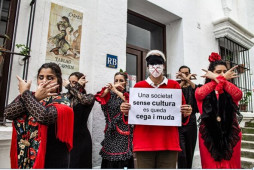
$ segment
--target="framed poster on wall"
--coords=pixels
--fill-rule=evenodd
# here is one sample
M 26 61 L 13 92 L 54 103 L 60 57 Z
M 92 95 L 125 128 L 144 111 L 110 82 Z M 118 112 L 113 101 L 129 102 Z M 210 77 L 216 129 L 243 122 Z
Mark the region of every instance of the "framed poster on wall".
M 82 27 L 83 13 L 70 8 L 66 7 L 53 3 L 51 3 L 51 8 L 50 13 L 47 44 L 46 55 L 46 62 L 55 62 L 61 67 L 63 75 L 70 75 L 72 72 L 79 71 L 80 50 L 81 46 Z

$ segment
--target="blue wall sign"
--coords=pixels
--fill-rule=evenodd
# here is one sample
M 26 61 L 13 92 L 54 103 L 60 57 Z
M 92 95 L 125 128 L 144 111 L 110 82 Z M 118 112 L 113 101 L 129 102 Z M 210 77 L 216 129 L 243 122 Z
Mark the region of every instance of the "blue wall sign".
M 118 62 L 117 56 L 111 55 L 112 54 L 107 54 L 106 61 L 106 67 L 113 68 L 117 68 Z

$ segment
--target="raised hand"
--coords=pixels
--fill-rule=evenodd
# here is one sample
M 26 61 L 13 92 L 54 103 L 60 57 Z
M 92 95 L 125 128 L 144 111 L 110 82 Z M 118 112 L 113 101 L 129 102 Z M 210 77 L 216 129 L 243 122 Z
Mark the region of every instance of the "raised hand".
M 187 81 L 192 79 L 190 78 L 196 78 L 194 77 L 198 75 L 196 74 L 188 74 L 188 76 L 187 76 L 184 74 L 180 72 L 178 72 L 177 74 L 176 72 L 176 77 L 182 79 L 180 80 L 184 80 Z
M 219 76 L 214 73 L 205 69 L 202 69 L 202 71 L 207 72 L 204 74 L 206 75 L 200 76 L 204 78 L 208 78 L 212 80 L 213 80 L 217 79 L 215 78 Z
M 20 77 L 18 76 L 16 76 L 19 82 L 18 87 L 20 93 L 21 95 L 24 91 L 29 90 L 30 90 L 31 85 L 32 81 L 31 80 L 27 81 L 27 82 Z
M 187 77 L 184 73 L 179 72 L 177 74 L 176 72 L 176 77 L 182 80 L 182 81 L 186 81 L 190 80 L 190 76 L 189 78 L 190 73 Z
M 106 88 L 110 91 L 111 90 L 113 86 L 112 83 L 108 83 L 106 86 Z
M 191 80 L 191 78 L 196 79 L 197 74 L 190 74 L 187 76 L 187 80 Z
M 180 72 L 179 72 L 177 73 L 176 74 L 176 78 L 179 79 L 183 80 L 183 76 L 181 75 L 184 75 Z
M 117 84 L 112 85 L 112 89 L 111 90 L 116 93 L 117 92 L 119 92 L 117 91 L 121 92 L 125 89 L 123 85 L 121 83 L 117 83 Z
M 63 86 L 66 87 L 70 84 L 69 80 L 63 79 Z
M 85 77 L 87 76 L 82 76 L 78 81 L 78 83 L 82 86 L 83 86 L 89 81 L 86 81 Z
M 42 101 L 41 100 L 50 96 L 54 96 L 58 94 L 57 92 L 56 94 L 56 89 L 60 86 L 56 83 L 54 83 L 50 84 L 51 81 L 47 81 L 47 82 L 39 84 L 39 85 L 35 93 L 35 97 L 38 101 Z
M 223 75 L 226 80 L 231 80 L 229 79 L 237 78 L 238 77 L 236 72 L 233 71 L 239 66 L 237 65 L 235 66 L 230 69 Z
M 191 105 L 190 105 L 184 104 L 186 105 L 181 105 L 181 113 L 182 113 L 184 117 L 186 117 L 190 115 L 191 115 L 192 111 L 192 109 Z
M 188 77 L 184 74 L 179 72 L 178 75 L 178 77 L 182 80 L 187 81 L 188 79 Z

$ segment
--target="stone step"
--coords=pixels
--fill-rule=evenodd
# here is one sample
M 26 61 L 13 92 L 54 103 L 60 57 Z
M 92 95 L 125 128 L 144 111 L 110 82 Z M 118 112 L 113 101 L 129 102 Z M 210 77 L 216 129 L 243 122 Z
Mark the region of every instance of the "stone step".
M 249 158 L 241 157 L 241 168 L 246 169 L 250 169 L 254 167 L 254 159 Z
M 254 127 L 254 122 L 245 122 L 245 127 Z
M 10 159 L 9 154 L 10 156 L 10 151 L 11 139 L 0 139 L 0 169 L 8 168 L 9 170 L 10 166 Z
M 241 157 L 249 158 L 254 159 L 254 150 L 253 149 L 249 149 L 241 148 Z
M 241 147 L 247 149 L 253 149 L 254 147 L 254 141 L 246 141 L 242 140 L 241 143 Z
M 6 140 L 11 139 L 12 135 L 12 127 L 2 126 L 0 126 L 0 140 Z
M 254 134 L 254 127 L 244 127 L 243 129 L 242 127 L 242 132 L 245 133 L 250 134 Z
M 250 141 L 254 141 L 254 134 L 242 134 L 242 140 Z

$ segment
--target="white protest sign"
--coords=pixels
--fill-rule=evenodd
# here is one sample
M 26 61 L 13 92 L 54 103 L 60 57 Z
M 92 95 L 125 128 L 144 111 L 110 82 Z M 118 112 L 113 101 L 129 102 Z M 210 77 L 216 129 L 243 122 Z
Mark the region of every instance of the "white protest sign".
M 170 126 L 181 126 L 182 117 L 180 110 L 182 103 L 182 93 L 181 89 L 173 89 L 153 88 L 130 88 L 130 98 L 129 103 L 131 104 L 131 108 L 129 112 L 129 116 L 128 123 L 131 124 L 151 125 Z

